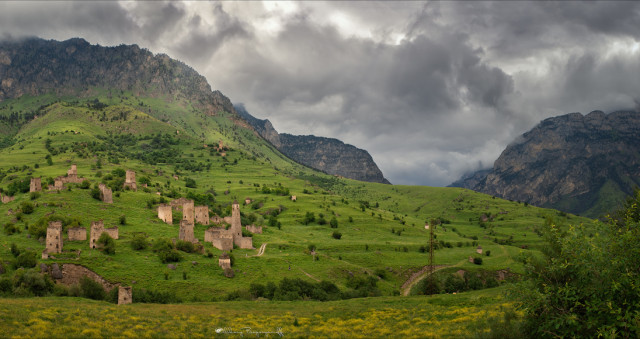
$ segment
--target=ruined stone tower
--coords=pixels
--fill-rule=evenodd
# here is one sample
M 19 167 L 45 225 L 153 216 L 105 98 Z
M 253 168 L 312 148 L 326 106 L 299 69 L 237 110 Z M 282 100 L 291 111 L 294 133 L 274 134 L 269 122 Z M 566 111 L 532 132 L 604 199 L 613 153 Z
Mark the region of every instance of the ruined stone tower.
M 103 220 L 99 220 L 91 223 L 90 236 L 90 248 L 96 248 L 97 244 L 97 241 L 101 235 L 105 230 L 104 229 L 104 225 Z
M 107 187 L 106 185 L 101 183 L 100 185 L 99 183 L 99 188 L 101 192 L 100 196 L 102 201 L 106 203 L 113 203 L 112 192 L 111 188 Z
M 172 224 L 173 220 L 172 215 L 172 209 L 171 205 L 166 204 L 162 204 L 158 206 L 158 218 L 160 218 L 164 222 L 168 224 Z
M 195 206 L 195 222 L 200 224 L 203 225 L 209 225 L 210 221 L 209 218 L 209 210 L 208 206 L 204 205 L 206 206 Z
M 181 240 L 190 242 L 195 243 L 194 228 L 194 223 L 184 219 L 180 221 L 179 238 Z
M 46 251 L 48 254 L 57 253 L 61 253 L 63 248 L 62 225 L 62 221 L 53 221 L 49 223 L 46 235 Z
M 76 164 L 72 164 L 70 169 L 67 172 L 68 177 L 74 178 L 72 177 L 77 177 L 77 168 Z
M 37 192 L 42 190 L 41 185 L 41 178 L 31 178 L 30 187 L 30 192 Z
M 249 249 L 253 248 L 252 243 L 252 237 L 242 237 L 242 230 L 240 208 L 238 202 L 234 201 L 232 205 L 231 227 L 229 229 L 231 233 L 233 238 L 234 244 L 243 249 Z
M 194 223 L 194 202 L 193 200 L 189 200 L 185 202 L 184 202 L 182 206 L 183 220 L 187 220 L 188 221 L 192 224 Z
M 126 173 L 126 177 L 125 182 L 123 186 L 125 188 L 129 188 L 132 190 L 136 191 L 137 189 L 137 187 L 135 175 L 135 171 L 129 170 L 127 170 Z
M 118 305 L 131 304 L 132 302 L 132 287 L 127 287 L 119 286 L 118 289 Z

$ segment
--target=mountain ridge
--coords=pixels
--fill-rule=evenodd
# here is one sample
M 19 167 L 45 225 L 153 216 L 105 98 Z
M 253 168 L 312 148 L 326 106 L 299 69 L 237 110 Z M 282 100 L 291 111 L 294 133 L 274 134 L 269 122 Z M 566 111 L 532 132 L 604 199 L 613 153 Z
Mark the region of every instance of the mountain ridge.
M 288 157 L 299 163 L 322 171 L 329 174 L 342 176 L 347 178 L 364 181 L 391 184 L 384 176 L 371 156 L 367 151 L 345 143 L 338 139 L 309 135 L 294 135 L 286 133 L 278 133 L 268 119 L 259 119 L 254 117 L 241 105 L 236 105 L 235 108 L 239 115 L 245 119 L 261 136 Z
M 594 111 L 588 114 L 572 113 L 546 119 L 507 146 L 489 171 L 484 170 L 470 175 L 450 185 L 470 189 L 508 199 L 523 201 L 540 206 L 555 208 L 573 213 L 580 213 L 594 217 L 617 206 L 640 182 L 640 172 L 638 168 L 640 161 L 640 113 L 633 111 L 617 111 L 606 114 L 601 111 Z

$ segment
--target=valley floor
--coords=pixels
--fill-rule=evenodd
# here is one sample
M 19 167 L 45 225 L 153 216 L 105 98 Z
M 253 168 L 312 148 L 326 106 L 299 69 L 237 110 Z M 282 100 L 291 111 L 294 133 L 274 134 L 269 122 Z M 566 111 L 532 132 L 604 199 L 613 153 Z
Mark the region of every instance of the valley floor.
M 149 304 L 135 304 L 119 306 L 104 302 L 78 298 L 62 298 L 56 297 L 13 299 L 0 299 L 0 337 L 137 337 L 215 337 L 228 338 L 251 337 L 402 337 L 440 338 L 445 337 L 482 337 L 490 332 L 490 323 L 497 324 L 506 313 L 513 313 L 513 306 L 502 298 L 502 287 L 485 290 L 451 295 L 400 297 L 384 297 L 344 300 L 331 302 L 302 301 L 294 302 L 248 301 L 205 303 L 191 303 L 171 305 Z

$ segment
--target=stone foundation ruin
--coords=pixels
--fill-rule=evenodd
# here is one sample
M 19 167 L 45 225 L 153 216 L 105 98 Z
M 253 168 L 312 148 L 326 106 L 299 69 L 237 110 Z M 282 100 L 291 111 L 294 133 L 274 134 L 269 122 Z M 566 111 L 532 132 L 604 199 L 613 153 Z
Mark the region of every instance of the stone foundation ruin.
M 0 199 L 4 205 L 14 200 L 15 198 L 16 197 L 3 195 L 0 192 Z
M 246 230 L 253 234 L 262 234 L 262 226 L 248 225 L 244 227 Z
M 172 224 L 173 220 L 172 213 L 172 209 L 171 205 L 166 204 L 162 204 L 158 206 L 158 218 L 162 220 L 166 223 L 168 224 Z
M 74 227 L 76 228 L 72 228 L 68 229 L 68 240 L 71 241 L 84 241 L 87 239 L 87 235 L 86 228 L 82 227 Z
M 229 254 L 225 252 L 224 252 L 220 255 L 219 260 L 219 266 L 223 269 L 230 269 L 231 267 L 231 262 Z

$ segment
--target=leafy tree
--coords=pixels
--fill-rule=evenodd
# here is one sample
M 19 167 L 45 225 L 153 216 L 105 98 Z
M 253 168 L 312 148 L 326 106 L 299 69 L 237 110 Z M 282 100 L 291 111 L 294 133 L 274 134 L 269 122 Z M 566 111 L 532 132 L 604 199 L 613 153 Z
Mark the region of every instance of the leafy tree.
M 526 262 L 528 279 L 519 285 L 513 292 L 520 302 L 525 313 L 525 332 L 534 337 L 640 337 L 640 331 L 640 258 L 640 191 L 636 190 L 633 196 L 626 202 L 621 210 L 608 217 L 605 222 L 596 221 L 593 225 L 570 226 L 567 230 L 550 223 L 544 233 L 549 245 L 543 250 L 544 258 L 529 257 Z
M 147 241 L 145 236 L 141 234 L 136 234 L 133 238 L 131 242 L 131 246 L 133 250 L 143 250 L 147 248 L 149 244 Z
M 330 223 L 331 228 L 337 228 L 338 226 L 338 222 L 336 218 L 335 217 L 335 216 L 331 218 Z

